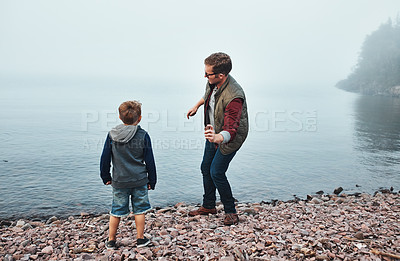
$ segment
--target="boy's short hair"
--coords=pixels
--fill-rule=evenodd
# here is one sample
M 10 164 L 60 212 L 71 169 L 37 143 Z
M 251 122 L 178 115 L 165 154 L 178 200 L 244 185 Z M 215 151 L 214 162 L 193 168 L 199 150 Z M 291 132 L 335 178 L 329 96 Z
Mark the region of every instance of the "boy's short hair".
M 229 55 L 226 54 L 221 52 L 217 52 L 219 53 L 214 53 L 212 54 L 204 60 L 205 65 L 213 66 L 213 73 L 219 74 L 220 73 L 225 74 L 223 75 L 228 75 L 232 68 L 232 63 Z
M 120 118 L 124 124 L 130 125 L 134 124 L 138 120 L 141 115 L 141 103 L 137 101 L 127 101 L 122 103 L 119 107 L 119 112 Z

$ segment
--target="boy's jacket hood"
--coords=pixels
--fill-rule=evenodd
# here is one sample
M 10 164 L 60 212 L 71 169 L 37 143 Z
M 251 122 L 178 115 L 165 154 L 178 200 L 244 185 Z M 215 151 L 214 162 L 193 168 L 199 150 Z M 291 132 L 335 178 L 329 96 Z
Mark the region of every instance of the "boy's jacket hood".
M 115 127 L 109 132 L 110 138 L 114 141 L 122 143 L 126 143 L 130 141 L 134 136 L 138 128 L 138 125 L 128 125 L 120 124 Z

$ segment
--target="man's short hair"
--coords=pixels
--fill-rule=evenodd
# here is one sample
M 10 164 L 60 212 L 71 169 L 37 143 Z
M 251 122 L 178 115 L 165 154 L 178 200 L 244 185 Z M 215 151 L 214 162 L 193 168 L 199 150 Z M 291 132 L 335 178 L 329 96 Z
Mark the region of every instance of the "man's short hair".
M 228 75 L 232 68 L 232 63 L 230 58 L 227 54 L 220 52 L 212 54 L 204 60 L 205 65 L 213 66 L 213 73 L 221 73 L 225 75 Z
M 138 121 L 138 120 L 141 115 L 141 103 L 137 101 L 127 101 L 122 103 L 119 107 L 119 112 L 120 118 L 124 124 L 131 125 Z

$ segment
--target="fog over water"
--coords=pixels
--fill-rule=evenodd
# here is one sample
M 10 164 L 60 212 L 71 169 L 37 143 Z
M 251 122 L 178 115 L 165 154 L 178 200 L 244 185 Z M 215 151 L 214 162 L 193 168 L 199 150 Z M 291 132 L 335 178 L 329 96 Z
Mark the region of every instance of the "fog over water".
M 211 1 L 191 2 L 179 0 L 169 1 L 97 1 L 93 0 L 79 1 L 53 1 L 49 0 L 27 1 L 4 1 L 0 2 L 0 74 L 5 75 L 45 77 L 53 76 L 74 77 L 102 77 L 130 79 L 155 82 L 180 82 L 197 86 L 203 84 L 203 59 L 212 52 L 223 51 L 231 55 L 234 63 L 233 73 L 248 89 L 256 83 L 269 84 L 287 84 L 334 83 L 347 76 L 356 62 L 358 53 L 365 36 L 390 18 L 395 19 L 400 9 L 398 0 L 368 1 L 361 0 L 347 1 L 310 0 L 300 1 L 291 0 L 281 1 Z
M 382 187 L 400 187 L 400 121 L 400 103 L 398 98 L 370 97 L 345 92 L 334 87 L 335 83 L 348 75 L 355 64 L 365 36 L 376 29 L 390 17 L 395 20 L 400 8 L 399 1 L 248 1 L 213 1 L 191 2 L 179 0 L 138 2 L 130 1 L 0 1 L 0 176 L 4 182 L 0 183 L 0 217 L 62 215 L 108 211 L 111 198 L 110 188 L 103 185 L 99 176 L 99 159 L 107 131 L 118 123 L 117 107 L 125 100 L 136 99 L 143 103 L 142 127 L 149 131 L 153 144 L 159 179 L 156 190 L 149 193 L 154 207 L 181 202 L 200 203 L 202 195 L 200 166 L 204 143 L 201 113 L 187 121 L 184 113 L 202 97 L 206 81 L 204 77 L 204 58 L 213 52 L 222 51 L 228 53 L 233 61 L 232 75 L 242 86 L 246 93 L 250 119 L 250 132 L 247 140 L 230 165 L 228 175 L 235 197 L 242 202 L 304 197 L 321 189 L 330 194 L 336 186 L 343 186 L 346 192 L 364 191 L 371 193 Z

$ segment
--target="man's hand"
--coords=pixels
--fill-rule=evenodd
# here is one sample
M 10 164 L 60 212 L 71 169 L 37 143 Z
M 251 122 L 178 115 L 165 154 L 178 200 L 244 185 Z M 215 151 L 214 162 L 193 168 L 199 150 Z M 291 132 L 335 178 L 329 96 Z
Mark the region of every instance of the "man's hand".
M 105 185 L 111 185 L 112 183 L 112 181 L 108 181 Z
M 196 113 L 198 109 L 198 107 L 194 107 L 190 109 L 189 110 L 187 114 L 187 115 L 188 120 L 190 116 L 194 116 Z
M 215 132 L 212 126 L 213 125 L 207 125 L 205 128 L 205 133 L 204 131 L 205 137 L 209 142 L 220 144 L 219 143 L 223 142 L 224 139 L 222 135 L 220 134 L 215 134 Z

